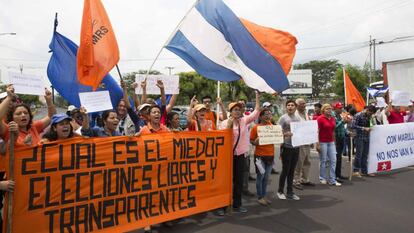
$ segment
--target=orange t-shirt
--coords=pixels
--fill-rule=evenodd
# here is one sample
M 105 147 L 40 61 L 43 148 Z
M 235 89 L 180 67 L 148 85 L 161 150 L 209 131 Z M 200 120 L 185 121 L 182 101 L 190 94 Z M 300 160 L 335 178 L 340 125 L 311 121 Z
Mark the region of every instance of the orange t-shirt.
M 270 145 L 256 145 L 255 150 L 255 155 L 258 156 L 274 156 L 274 145 L 272 144 L 268 144 Z M 250 140 L 255 140 L 258 136 L 257 131 L 257 127 L 260 126 L 268 125 L 272 125 L 270 122 L 266 124 L 255 124 L 251 130 L 250 135 Z
M 205 118 L 206 120 L 210 120 L 213 124 L 213 130 L 216 130 L 216 113 L 213 111 L 207 111 L 205 114 Z
M 199 128 L 196 120 L 192 120 L 190 126 L 188 128 L 189 131 L 208 131 L 215 130 L 215 127 L 211 120 L 205 120 L 205 122 L 204 124 L 200 124 L 200 130 Z
M 149 134 L 154 133 L 170 132 L 169 131 L 169 129 L 167 127 L 162 124 L 160 124 L 160 128 L 158 130 L 152 129 L 154 128 L 150 125 L 152 124 L 148 124 L 142 128 L 141 129 L 141 135 Z
M 42 121 L 34 121 L 31 127 L 28 131 L 23 131 L 19 129 L 19 134 L 15 144 L 16 147 L 21 146 L 34 146 L 38 145 L 41 140 L 41 138 L 39 134 L 43 132 L 43 125 Z M 10 136 L 9 127 L 6 123 L 4 126 L 5 127 L 5 131 L 4 135 L 2 135 L 3 139 L 7 142 L 8 141 Z

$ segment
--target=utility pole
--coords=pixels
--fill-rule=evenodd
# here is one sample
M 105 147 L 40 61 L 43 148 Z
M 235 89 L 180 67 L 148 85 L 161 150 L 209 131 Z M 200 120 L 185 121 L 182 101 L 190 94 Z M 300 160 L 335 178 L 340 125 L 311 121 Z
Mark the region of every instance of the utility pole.
M 370 46 L 369 49 L 370 64 L 369 65 L 369 82 L 367 86 L 370 87 L 370 85 L 372 82 L 372 63 L 373 59 L 372 54 L 372 50 L 376 51 L 375 50 L 375 38 L 373 41 L 371 36 L 370 35 L 369 46 Z M 368 106 L 369 98 L 369 93 L 367 89 L 366 98 L 366 103 Z M 374 48 L 371 47 L 374 46 Z M 374 45 L 373 43 L 374 41 Z M 375 58 L 374 59 L 375 61 Z
M 166 66 L 165 68 L 169 70 L 169 75 L 171 75 L 171 73 L 172 69 L 176 68 L 171 66 Z

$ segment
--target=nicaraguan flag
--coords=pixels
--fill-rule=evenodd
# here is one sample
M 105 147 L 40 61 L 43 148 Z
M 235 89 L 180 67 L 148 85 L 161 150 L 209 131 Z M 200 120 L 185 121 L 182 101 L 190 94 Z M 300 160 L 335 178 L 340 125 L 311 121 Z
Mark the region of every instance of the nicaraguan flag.
M 371 88 L 367 88 L 368 93 L 373 97 L 374 97 L 374 98 L 386 93 L 388 90 L 389 89 L 388 86 L 384 86 L 383 88 L 379 89 Z
M 79 92 L 92 92 L 92 87 L 80 84 L 77 77 L 77 60 L 76 58 L 78 47 L 75 43 L 70 40 L 56 31 L 57 19 L 55 19 L 55 28 L 52 40 L 49 46 L 52 53 L 47 69 L 47 75 L 52 85 L 63 98 L 76 107 L 80 107 Z M 118 102 L 123 96 L 123 91 L 117 82 L 108 74 L 102 81 L 103 87 L 98 88 L 98 90 L 108 90 L 111 98 L 112 106 L 117 106 Z
M 268 93 L 281 92 L 289 88 L 289 83 L 287 77 L 296 51 L 295 46 L 297 42 L 295 37 L 286 32 L 260 26 L 246 20 L 240 19 L 220 0 L 200 0 L 185 18 L 171 39 L 167 44 L 166 48 L 178 55 L 199 73 L 207 78 L 219 81 L 234 81 L 242 78 L 249 87 Z

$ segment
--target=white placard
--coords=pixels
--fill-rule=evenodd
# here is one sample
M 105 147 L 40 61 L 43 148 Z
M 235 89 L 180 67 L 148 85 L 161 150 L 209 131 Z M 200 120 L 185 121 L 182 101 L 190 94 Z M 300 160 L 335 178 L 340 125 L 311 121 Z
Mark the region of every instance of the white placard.
M 292 134 L 292 145 L 295 147 L 303 145 L 308 145 L 313 143 L 318 142 L 318 125 L 316 119 L 311 121 L 291 122 L 290 125 Z
M 394 124 L 373 126 L 370 132 L 370 140 L 368 160 L 368 173 L 372 173 L 391 170 L 414 165 L 414 123 L 402 123 L 400 124 Z
M 166 94 L 179 94 L 179 76 L 177 75 L 170 75 L 172 76 L 164 75 L 148 75 L 147 80 L 146 88 L 146 92 L 147 94 L 151 94 L 160 95 L 160 89 L 155 85 L 157 84 L 157 80 L 162 80 L 164 85 L 165 93 Z M 145 80 L 146 75 L 136 74 L 136 76 L 135 80 L 138 85 L 138 86 L 135 90 L 136 95 L 137 94 L 142 94 L 141 82 Z
M 376 105 L 376 107 L 382 108 L 383 107 L 387 107 L 387 105 L 385 99 L 382 97 L 376 97 L 376 102 L 377 100 Z
M 283 143 L 283 134 L 282 129 L 280 125 L 265 125 L 263 126 L 259 126 L 257 127 L 257 131 L 259 139 L 259 145 L 279 144 Z
M 391 105 L 396 106 L 407 106 L 411 105 L 410 97 L 410 93 L 405 91 L 394 91 L 393 90 L 391 99 L 392 101 Z
M 9 72 L 8 77 L 9 75 L 9 81 L 11 85 L 12 83 L 16 94 L 20 94 L 37 95 L 43 96 L 45 93 L 45 86 L 43 82 L 43 78 L 40 76 L 24 74 Z
M 82 106 L 84 106 L 88 113 L 97 112 L 106 110 L 113 109 L 109 93 L 108 91 L 97 91 L 95 92 L 85 92 L 79 93 L 79 95 L 80 101 Z

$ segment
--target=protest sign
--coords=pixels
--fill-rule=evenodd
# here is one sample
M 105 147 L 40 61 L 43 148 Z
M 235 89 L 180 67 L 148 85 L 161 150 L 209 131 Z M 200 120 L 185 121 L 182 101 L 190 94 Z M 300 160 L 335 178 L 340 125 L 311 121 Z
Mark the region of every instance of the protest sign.
M 382 97 L 376 97 L 376 102 L 377 100 L 376 105 L 376 107 L 382 108 L 383 107 L 387 107 L 387 105 L 385 99 Z
M 15 152 L 15 185 L 12 232 L 126 232 L 147 226 L 227 206 L 231 203 L 232 171 L 232 157 L 228 156 L 232 151 L 231 130 L 209 132 L 189 132 L 154 134 L 136 137 L 76 138 L 30 147 L 18 148 Z
M 147 94 L 151 94 L 160 95 L 160 90 L 156 85 L 158 80 L 162 80 L 164 85 L 165 93 L 166 94 L 179 94 L 179 76 L 177 75 L 151 75 L 145 76 L 147 75 L 136 74 L 136 79 L 135 79 L 138 86 L 135 90 L 136 95 L 137 94 L 142 94 L 141 82 L 145 80 L 147 77 L 146 92 Z
M 83 92 L 79 93 L 79 96 L 81 104 L 86 109 L 88 113 L 97 112 L 106 110 L 113 109 L 109 93 L 108 91 L 98 91 L 94 92 Z
M 304 145 L 308 145 L 313 143 L 318 142 L 318 125 L 316 120 L 311 121 L 291 122 L 290 127 L 291 127 L 292 137 L 292 144 L 294 147 Z
M 259 139 L 259 145 L 278 144 L 279 144 L 283 143 L 283 134 L 282 129 L 280 125 L 267 125 L 263 126 L 259 126 L 257 127 L 257 131 Z
M 394 106 L 407 106 L 411 105 L 410 97 L 410 93 L 405 91 L 392 91 L 392 98 L 391 96 L 392 103 L 390 103 Z
M 41 95 L 39 96 L 41 96 L 45 94 L 45 86 L 43 82 L 43 78 L 40 76 L 24 74 L 19 73 L 9 72 L 9 81 L 11 85 L 12 83 L 16 94 Z
M 370 140 L 368 160 L 368 173 L 372 173 L 392 170 L 413 165 L 414 165 L 414 123 L 404 123 L 400 124 L 378 125 L 373 127 L 370 133 Z

